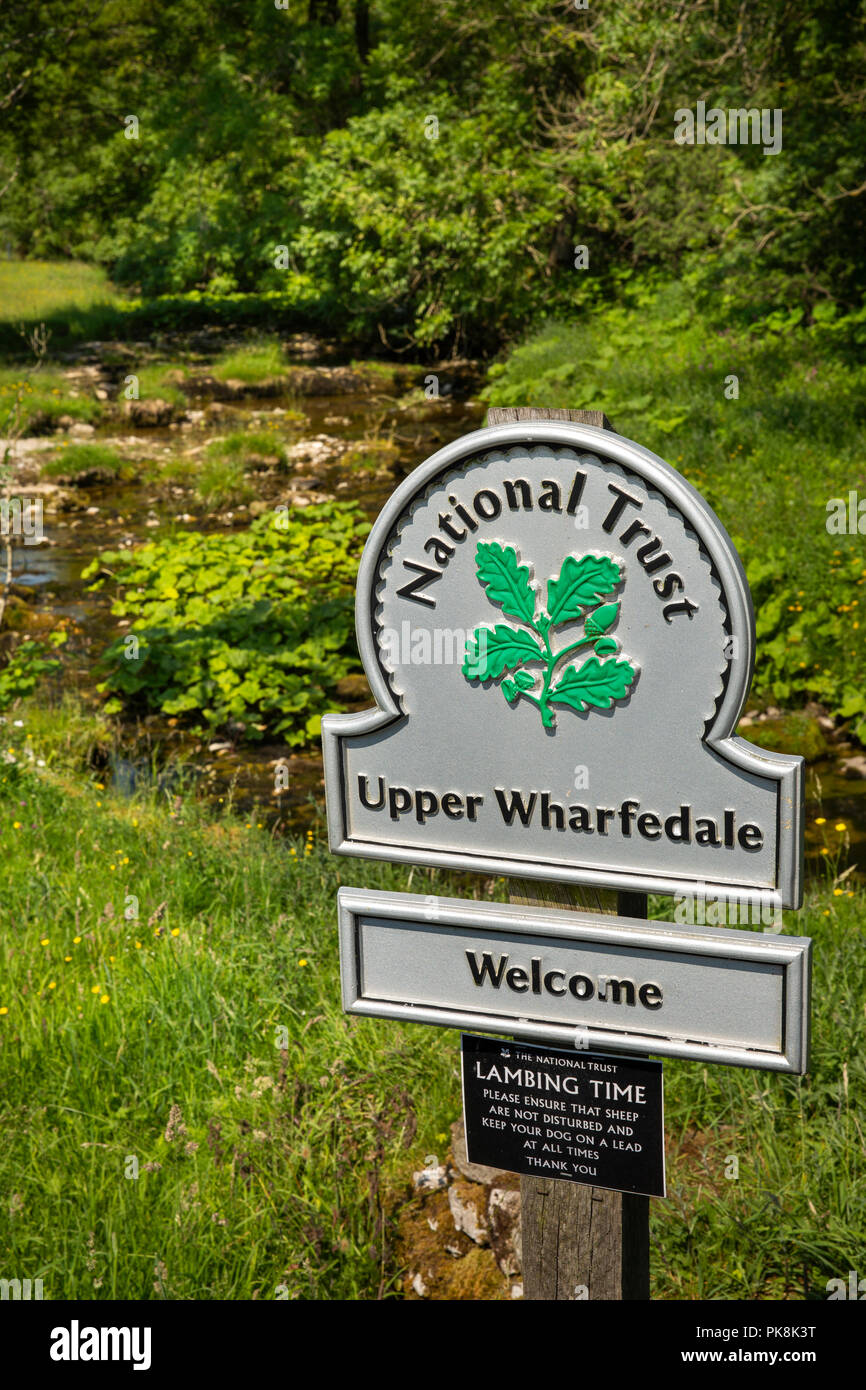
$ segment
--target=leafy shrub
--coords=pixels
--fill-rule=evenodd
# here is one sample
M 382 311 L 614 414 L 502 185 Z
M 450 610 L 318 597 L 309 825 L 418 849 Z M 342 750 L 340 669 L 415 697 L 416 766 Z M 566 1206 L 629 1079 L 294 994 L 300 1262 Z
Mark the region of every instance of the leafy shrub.
M 7 663 L 0 671 L 0 709 L 6 710 L 16 699 L 31 694 L 45 673 L 57 670 L 60 664 L 58 658 L 50 656 L 45 643 L 26 639 L 16 647 Z M 49 635 L 48 642 L 53 648 L 62 645 L 66 640 L 66 632 L 59 629 Z
M 132 551 L 104 553 L 83 572 L 100 589 L 109 577 L 120 589 L 111 609 L 116 616 L 132 618 L 131 627 L 109 646 L 102 659 L 107 678 L 99 688 L 111 694 L 106 710 L 149 709 L 187 717 L 193 727 L 203 730 L 234 723 L 251 739 L 280 735 L 291 745 L 303 745 L 318 734 L 321 712 L 338 706 L 333 694 L 338 680 L 360 668 L 354 640 L 353 587 L 361 543 L 369 528 L 354 504 L 329 502 L 288 515 L 284 510 L 258 519 L 244 532 L 225 535 L 181 534 L 150 542 Z M 131 636 L 137 639 L 138 650 L 129 656 Z

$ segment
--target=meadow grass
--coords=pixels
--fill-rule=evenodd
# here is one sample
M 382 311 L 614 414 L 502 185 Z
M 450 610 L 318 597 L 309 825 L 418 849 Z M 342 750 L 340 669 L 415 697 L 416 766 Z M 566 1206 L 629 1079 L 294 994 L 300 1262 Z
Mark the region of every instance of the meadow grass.
M 207 507 L 230 506 L 249 501 L 255 494 L 255 488 L 246 473 L 255 468 L 258 460 L 264 457 L 277 460 L 278 467 L 286 462 L 284 445 L 276 434 L 261 430 L 251 431 L 238 431 L 208 444 L 201 456 L 192 458 L 180 456 L 167 460 L 161 465 L 159 477 L 192 487 L 197 501 Z
M 51 262 L 36 260 L 0 259 L 0 322 L 13 325 L 19 322 L 31 323 L 62 311 L 91 310 L 98 306 L 113 306 L 122 301 L 102 268 L 75 261 Z
M 69 701 L 54 709 L 29 703 L 9 712 L 1 731 L 0 825 L 6 868 L 3 914 L 0 1064 L 4 1142 L 0 1155 L 3 1277 L 43 1278 L 46 1298 L 378 1298 L 399 1292 L 389 1235 L 408 1177 L 429 1152 L 445 1153 L 449 1125 L 460 1113 L 458 1035 L 448 1030 L 344 1017 L 340 1004 L 335 906 L 338 883 L 430 893 L 461 891 L 435 872 L 341 860 L 326 851 L 322 828 L 291 842 L 273 840 L 257 816 L 156 789 L 122 799 L 87 765 L 111 753 L 112 725 Z M 859 1266 L 866 1209 L 866 1144 L 857 1099 L 866 1089 L 866 904 L 832 864 L 800 914 L 787 914 L 786 930 L 815 938 L 813 1062 L 806 1078 L 682 1062 L 665 1063 L 669 1199 L 652 1203 L 653 1298 L 824 1298 L 826 1281 Z

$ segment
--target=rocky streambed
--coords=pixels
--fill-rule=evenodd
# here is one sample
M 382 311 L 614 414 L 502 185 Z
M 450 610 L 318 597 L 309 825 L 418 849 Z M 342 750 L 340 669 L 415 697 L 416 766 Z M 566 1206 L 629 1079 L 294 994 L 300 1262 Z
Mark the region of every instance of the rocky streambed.
M 100 552 L 127 548 L 171 530 L 231 531 L 279 505 L 297 509 L 334 498 L 353 500 L 372 521 L 398 481 L 433 450 L 483 423 L 485 407 L 476 394 L 483 378 L 479 363 L 457 360 L 423 368 L 391 362 L 344 362 L 342 345 L 299 336 L 284 341 L 279 370 L 212 333 L 165 344 L 86 343 L 59 365 L 57 406 L 30 412 L 30 432 L 10 442 L 11 499 L 17 498 L 22 518 L 13 557 L 8 627 L 38 637 L 63 620 L 68 634 L 61 681 L 94 698 L 93 663 L 120 627 L 105 593 L 94 593 L 80 575 Z M 123 730 L 116 746 L 103 751 L 104 771 L 130 790 L 153 774 L 154 759 L 166 767 L 179 758 L 216 799 L 228 797 L 294 830 L 312 822 L 322 798 L 321 761 L 316 748 L 289 755 L 281 744 L 249 745 L 229 729 L 209 739 L 190 734 L 178 721 L 154 714 Z M 866 752 L 817 704 L 800 711 L 748 709 L 739 727 L 743 736 L 765 747 L 807 756 L 807 849 L 810 860 L 837 859 L 840 848 L 854 868 L 866 869 Z M 364 708 L 370 700 L 363 676 L 347 676 L 336 689 L 345 708 Z M 274 766 L 288 763 L 288 786 L 275 790 Z

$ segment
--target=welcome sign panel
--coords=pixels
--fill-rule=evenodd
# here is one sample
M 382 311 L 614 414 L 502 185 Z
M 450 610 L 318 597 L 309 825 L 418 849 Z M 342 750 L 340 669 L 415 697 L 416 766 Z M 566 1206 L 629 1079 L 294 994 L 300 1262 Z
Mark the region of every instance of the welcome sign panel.
M 700 497 L 671 467 L 639 446 L 598 428 L 558 423 L 491 428 L 464 438 L 427 461 L 396 491 L 369 537 L 358 579 L 358 641 L 378 708 L 362 715 L 327 716 L 323 724 L 331 846 L 336 852 L 663 892 L 698 886 L 723 896 L 743 886 L 776 892 L 787 907 L 799 905 L 802 822 L 802 760 L 757 750 L 733 733 L 747 693 L 754 654 L 754 622 L 746 579 L 727 533 Z

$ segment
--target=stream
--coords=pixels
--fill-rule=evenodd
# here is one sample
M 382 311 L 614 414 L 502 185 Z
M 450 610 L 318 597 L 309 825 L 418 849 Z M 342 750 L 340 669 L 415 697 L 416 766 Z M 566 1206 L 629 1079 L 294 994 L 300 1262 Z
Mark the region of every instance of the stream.
M 208 509 L 192 502 L 189 487 L 155 484 L 146 474 L 138 481 L 44 488 L 43 545 L 15 547 L 12 591 L 27 604 L 27 635 L 37 636 L 65 617 L 70 631 L 55 689 L 76 687 L 85 699 L 94 700 L 92 664 L 119 629 L 110 612 L 111 594 L 90 592 L 80 573 L 100 551 L 130 546 L 163 534 L 167 526 L 194 531 L 228 530 L 246 525 L 251 517 L 285 499 L 298 506 L 332 497 L 355 501 L 372 522 L 399 480 L 436 449 L 483 424 L 486 406 L 475 395 L 484 378 L 480 364 L 463 362 L 403 372 L 396 394 L 386 375 L 365 379 L 360 389 L 347 390 L 335 345 L 311 342 L 296 365 L 334 371 L 333 389 L 297 396 L 247 394 L 229 402 L 191 395 L 181 416 L 170 424 L 146 425 L 132 418 L 70 428 L 69 432 L 20 441 L 15 489 L 22 497 L 38 493 L 38 462 L 47 450 L 58 451 L 63 440 L 109 444 L 126 459 L 157 464 L 177 458 L 195 458 L 209 442 L 241 430 L 274 430 L 291 449 L 292 474 L 253 475 L 257 498 L 246 504 Z M 278 830 L 298 834 L 323 816 L 322 763 L 317 749 L 290 754 L 282 744 L 246 745 L 226 737 L 199 738 L 162 715 L 128 721 L 102 772 L 129 793 L 156 776 L 166 786 L 176 785 L 179 765 L 220 805 L 230 798 L 237 809 Z M 866 776 L 845 775 L 844 755 L 859 751 L 831 743 L 829 755 L 807 765 L 806 861 L 815 868 L 826 845 L 834 846 L 842 822 L 856 876 L 866 871 Z M 105 345 L 89 344 L 78 351 L 67 374 L 84 388 L 95 382 L 113 396 L 118 386 L 118 369 L 106 365 Z M 342 681 L 340 693 L 348 709 L 365 709 L 372 702 L 363 676 Z M 361 469 L 344 461 L 348 450 L 368 445 L 379 466 Z M 289 765 L 288 788 L 274 792 L 274 766 L 283 760 Z M 440 396 L 424 400 L 423 386 L 431 371 L 438 377 Z

